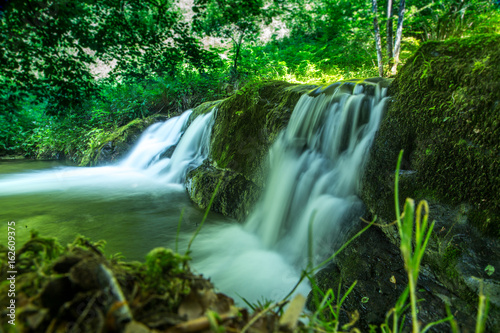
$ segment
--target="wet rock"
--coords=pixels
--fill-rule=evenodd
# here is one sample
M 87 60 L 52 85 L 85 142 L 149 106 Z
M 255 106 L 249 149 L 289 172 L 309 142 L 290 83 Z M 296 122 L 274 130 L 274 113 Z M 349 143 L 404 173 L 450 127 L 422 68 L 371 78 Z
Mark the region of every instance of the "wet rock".
M 353 283 L 357 283 L 341 308 L 348 313 L 359 312 L 359 320 L 354 325 L 364 331 L 369 331 L 369 326 L 374 325 L 378 327 L 384 322 L 389 310 L 394 306 L 408 284 L 408 280 L 399 249 L 396 245 L 392 244 L 380 229 L 376 227 L 372 227 L 354 241 L 340 253 L 333 263 L 319 272 L 316 276 L 318 287 L 324 292 L 331 288 L 336 295 L 340 284 L 342 297 Z M 457 292 L 449 289 L 441 283 L 428 265 L 423 265 L 417 287 L 417 297 L 423 301 L 418 303 L 419 315 L 419 320 L 426 324 L 447 317 L 446 305 L 450 306 L 451 310 L 464 332 L 473 331 L 475 324 L 475 316 L 471 316 L 470 310 Z M 450 330 L 449 324 L 441 324 L 433 327 L 432 332 L 441 332 Z M 308 307 L 314 309 L 314 295 L 312 291 L 308 298 Z M 411 315 L 408 309 L 406 313 L 406 327 L 411 328 Z M 348 316 L 343 315 L 343 324 L 347 323 Z
M 251 181 L 245 178 L 242 174 L 226 169 L 220 169 L 215 167 L 208 162 L 205 162 L 199 167 L 189 172 L 186 178 L 185 186 L 192 201 L 204 210 L 208 206 L 219 181 L 221 182 L 218 190 L 215 195 L 211 208 L 212 211 L 234 218 L 240 221 L 244 220 L 252 209 L 258 198 L 261 190 Z

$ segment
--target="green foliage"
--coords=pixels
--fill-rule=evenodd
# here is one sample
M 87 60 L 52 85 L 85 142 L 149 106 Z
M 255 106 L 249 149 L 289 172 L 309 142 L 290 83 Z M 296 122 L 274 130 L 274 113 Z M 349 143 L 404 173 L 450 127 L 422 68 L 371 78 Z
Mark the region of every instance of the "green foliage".
M 338 332 L 342 306 L 346 299 L 353 290 L 356 285 L 357 281 L 354 282 L 342 296 L 340 293 L 341 289 L 341 285 L 339 284 L 338 292 L 336 296 L 332 289 L 328 289 L 326 293 L 322 292 L 318 287 L 314 285 L 314 279 L 309 279 L 313 285 L 313 292 L 321 294 L 321 301 L 316 303 L 316 310 L 310 315 L 309 328 L 316 330 L 320 330 L 328 332 Z M 342 326 L 342 331 L 347 330 L 353 326 L 359 318 L 359 313 L 354 312 L 348 323 Z
M 115 0 L 90 0 L 74 2 L 62 0 L 51 1 L 45 0 L 11 1 L 0 22 L 0 43 L 4 46 L 0 52 L 0 64 L 3 69 L 0 80 L 5 89 L 1 95 L 1 101 L 8 111 L 29 93 L 49 100 L 49 114 L 65 114 L 68 109 L 78 106 L 98 90 L 98 84 L 90 67 L 101 61 L 109 65 L 113 59 L 117 64 L 113 71 L 114 78 L 123 80 L 140 79 L 153 75 L 175 74 L 180 64 L 189 63 L 200 70 L 210 65 L 215 56 L 202 49 L 197 39 L 190 35 L 187 24 L 182 22 L 181 15 L 170 0 L 162 0 L 146 2 Z
M 442 40 L 454 37 L 460 37 L 469 36 L 475 34 L 499 32 L 499 27 L 500 13 L 497 6 L 494 1 L 486 0 L 441 0 L 437 1 L 421 0 L 409 0 L 407 6 L 408 10 L 405 30 L 405 35 L 411 35 L 425 41 L 430 40 Z
M 40 103 L 36 101 L 36 97 L 32 95 L 27 95 L 17 107 L 16 112 L 8 112 L 0 113 L 0 155 L 5 154 L 15 154 L 31 148 L 25 142 L 29 137 L 34 129 L 39 127 L 43 119 L 44 111 L 46 104 L 45 102 Z
M 237 72 L 238 64 L 242 43 L 250 41 L 256 41 L 260 32 L 260 23 L 270 24 L 273 12 L 265 8 L 265 1 L 261 0 L 195 0 L 193 10 L 196 14 L 193 18 L 193 27 L 196 32 L 204 35 L 230 39 L 233 45 L 232 56 L 233 60 L 232 69 L 235 75 Z
M 371 17 L 370 4 L 366 2 L 355 2 L 344 0 L 333 0 L 311 1 L 298 0 L 284 3 L 287 15 L 283 17 L 291 31 L 289 40 L 284 43 L 288 45 L 289 57 L 302 57 L 302 59 L 295 58 L 293 62 L 300 69 L 307 68 L 307 64 L 302 61 L 308 60 L 322 71 L 328 68 L 338 68 L 345 73 L 372 64 L 374 47 L 371 35 L 371 25 L 367 22 L 366 17 Z M 297 45 L 305 46 L 297 48 Z
M 338 48 L 328 40 L 313 40 L 307 41 L 301 38 L 290 37 L 270 42 L 264 45 L 242 47 L 242 60 L 240 64 L 241 72 L 245 73 L 250 77 L 260 77 L 264 79 L 284 80 L 289 82 L 310 83 L 322 83 L 335 82 L 346 79 L 375 76 L 376 72 L 369 59 L 361 59 L 366 52 L 362 49 L 354 52 L 348 52 L 343 48 Z M 301 49 L 297 51 L 297 45 L 302 45 Z M 355 57 L 351 55 L 359 51 Z
M 169 289 L 168 286 L 174 281 L 173 277 L 185 272 L 186 270 L 186 265 L 190 258 L 173 252 L 172 250 L 164 248 L 156 248 L 147 253 L 145 265 L 146 269 L 146 278 L 144 282 L 148 289 L 156 290 L 159 294 L 166 292 L 166 290 L 157 290 L 161 287 Z

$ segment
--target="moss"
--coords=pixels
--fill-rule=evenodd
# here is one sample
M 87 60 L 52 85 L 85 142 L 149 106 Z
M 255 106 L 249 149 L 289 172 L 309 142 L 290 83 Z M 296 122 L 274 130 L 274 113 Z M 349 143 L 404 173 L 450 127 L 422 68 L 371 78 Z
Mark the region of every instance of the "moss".
M 468 217 L 472 224 L 476 226 L 478 229 L 484 233 L 492 229 L 498 228 L 498 225 L 494 225 L 496 221 L 500 221 L 500 217 L 497 212 L 487 209 L 476 208 L 471 210 Z
M 190 124 L 194 119 L 200 115 L 205 114 L 209 112 L 216 106 L 220 104 L 221 100 L 216 100 L 218 101 L 212 101 L 206 102 L 201 104 L 195 108 L 194 108 L 189 120 L 188 124 Z
M 189 272 L 186 268 L 186 264 L 190 258 L 174 252 L 170 249 L 162 248 L 155 248 L 148 253 L 146 257 L 146 261 L 145 265 L 146 269 L 144 283 L 145 290 L 154 291 L 159 294 L 164 294 L 175 290 L 182 294 L 187 295 L 190 291 L 188 286 L 178 276 Z M 178 293 L 176 292 L 176 295 L 178 299 Z
M 380 170 L 393 170 L 400 149 L 405 149 L 403 169 L 416 171 L 415 189 L 424 189 L 442 202 L 456 205 L 467 202 L 485 214 L 480 218 L 471 218 L 472 222 L 486 235 L 500 237 L 500 172 L 500 70 L 500 35 L 481 35 L 463 39 L 453 39 L 443 42 L 431 42 L 424 44 L 406 64 L 391 85 L 390 90 L 393 100 L 374 144 L 372 158 L 367 169 L 368 174 L 365 183 L 370 183 L 366 197 L 369 201 L 371 197 L 383 200 L 390 199 L 393 190 L 379 185 L 387 181 L 387 173 Z M 409 191 L 405 196 L 416 197 L 416 192 Z
M 262 159 L 267 153 L 270 146 L 278 134 L 287 124 L 295 105 L 302 94 L 308 92 L 317 86 L 298 85 L 277 81 L 256 81 L 248 84 L 232 96 L 223 101 L 219 105 L 212 135 L 211 150 L 211 157 L 218 167 L 231 169 L 260 184 L 262 183 L 260 168 Z
M 252 209 L 258 199 L 260 192 L 258 187 L 252 182 L 248 180 L 239 173 L 226 169 L 219 169 L 212 166 L 205 162 L 199 167 L 189 172 L 187 176 L 188 180 L 186 186 L 191 199 L 201 208 L 204 209 L 208 206 L 219 181 L 221 181 L 220 187 L 215 195 L 211 208 L 212 211 L 243 221 Z
M 454 280 L 458 278 L 459 274 L 456 268 L 458 262 L 458 258 L 462 255 L 463 251 L 460 247 L 450 242 L 446 248 L 443 255 L 442 264 L 442 269 L 447 275 L 448 279 Z
M 88 166 L 97 164 L 100 153 L 105 146 L 111 142 L 115 146 L 124 148 L 125 151 L 131 143 L 149 126 L 164 116 L 158 115 L 154 115 L 143 119 L 136 119 L 123 126 L 113 131 L 107 132 L 99 132 L 92 136 L 88 148 L 81 159 L 80 166 Z

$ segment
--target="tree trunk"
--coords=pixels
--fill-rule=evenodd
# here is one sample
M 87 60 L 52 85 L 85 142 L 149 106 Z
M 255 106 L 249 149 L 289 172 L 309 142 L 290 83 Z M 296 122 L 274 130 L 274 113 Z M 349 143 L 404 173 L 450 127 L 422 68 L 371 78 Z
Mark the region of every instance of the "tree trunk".
M 404 16 L 405 8 L 405 0 L 400 0 L 398 18 L 396 37 L 394 49 L 394 63 L 391 72 L 392 75 L 396 75 L 397 71 L 397 67 L 399 62 L 399 58 L 401 47 L 402 33 Z
M 373 24 L 374 26 L 375 35 L 375 39 L 377 55 L 379 74 L 380 77 L 383 77 L 383 66 L 382 55 L 381 40 L 378 21 L 377 16 L 377 0 L 372 0 L 372 10 L 374 14 Z
M 238 75 L 238 69 L 237 69 L 240 51 L 243 40 L 244 34 L 243 36 L 243 32 L 239 37 L 237 41 L 235 40 L 237 39 L 233 39 L 233 41 L 235 49 L 235 53 L 233 61 L 232 75 L 233 75 L 235 79 Z
M 393 8 L 393 4 L 392 0 L 388 0 L 387 13 L 387 55 L 389 59 L 393 58 L 394 57 L 393 50 L 393 21 L 392 16 Z

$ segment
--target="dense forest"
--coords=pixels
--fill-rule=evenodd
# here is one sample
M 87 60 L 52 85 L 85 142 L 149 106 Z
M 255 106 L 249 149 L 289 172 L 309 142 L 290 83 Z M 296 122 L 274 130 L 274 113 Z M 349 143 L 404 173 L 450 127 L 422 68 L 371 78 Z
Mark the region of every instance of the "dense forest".
M 172 114 L 194 107 L 202 102 L 226 97 L 250 81 L 269 80 L 322 84 L 352 78 L 394 75 L 397 66 L 404 62 L 421 43 L 431 40 L 441 40 L 499 31 L 499 5 L 494 1 L 467 0 L 439 1 L 363 1 L 355 2 L 339 0 L 249 1 L 212 1 L 206 0 L 184 1 L 156 0 L 139 2 L 118 0 L 52 1 L 4 1 L 1 13 L 1 53 L 0 154 L 50 158 L 65 155 L 79 163 L 87 150 L 92 149 L 103 136 L 134 119 L 157 113 Z
M 99 331 L 104 332 L 442 332 L 492 332 L 500 327 L 500 274 L 499 128 L 500 1 L 492 0 L 74 0 L 0 0 L 0 188 L 1 220 L 8 220 L 8 247 L 0 240 L 0 269 L 18 274 L 0 285 L 0 298 L 18 307 L 1 311 L 0 328 L 17 332 Z M 17 167 L 36 170 L 40 161 L 47 170 L 22 173 Z

